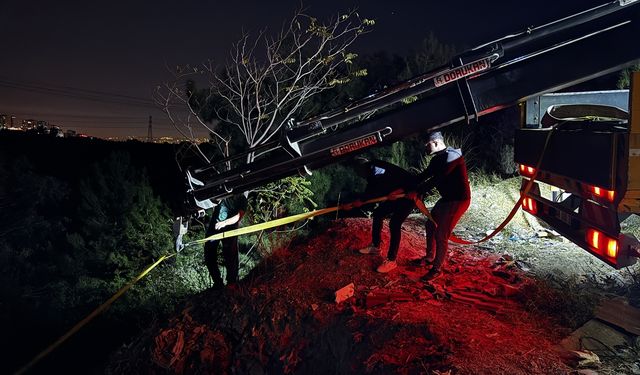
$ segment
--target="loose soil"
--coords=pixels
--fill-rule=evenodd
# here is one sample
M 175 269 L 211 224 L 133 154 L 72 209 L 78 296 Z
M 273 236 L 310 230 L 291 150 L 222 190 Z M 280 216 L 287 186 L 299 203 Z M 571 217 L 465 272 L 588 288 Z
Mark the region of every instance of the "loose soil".
M 205 372 L 268 373 L 371 373 L 542 374 L 563 374 L 571 372 L 553 346 L 570 331 L 548 317 L 526 310 L 524 286 L 532 282 L 520 269 L 481 249 L 453 246 L 444 276 L 431 283 L 420 282 L 419 278 L 427 269 L 408 266 L 407 262 L 424 254 L 423 220 L 412 218 L 405 223 L 399 257 L 400 267 L 387 275 L 375 272 L 383 257 L 361 255 L 355 251 L 369 243 L 370 219 L 338 219 L 321 235 L 279 251 L 244 279 L 237 288 L 204 292 L 192 299 L 179 316 L 151 330 L 112 362 L 111 373 L 194 373 Z M 334 303 L 334 292 L 351 283 L 355 284 L 355 295 L 343 303 Z M 389 242 L 386 227 L 382 246 Z
M 576 371 L 565 364 L 559 342 L 591 317 L 591 307 L 583 296 L 600 295 L 629 284 L 629 277 L 638 271 L 616 271 L 551 231 L 532 217 L 519 212 L 506 229 L 492 240 L 473 246 L 450 245 L 449 259 L 441 278 L 429 283 L 418 280 L 428 269 L 409 265 L 409 260 L 423 256 L 425 250 L 424 217 L 412 214 L 403 226 L 403 235 L 398 258 L 399 268 L 385 275 L 374 271 L 385 256 L 360 255 L 357 250 L 369 244 L 371 221 L 365 218 L 336 219 L 307 239 L 300 239 L 287 247 L 275 251 L 234 288 L 204 291 L 190 299 L 185 308 L 170 321 L 157 323 L 130 345 L 122 348 L 114 357 L 107 369 L 109 373 L 184 374 L 188 373 L 315 374 L 340 373 L 405 374 L 572 374 Z M 477 240 L 499 224 L 516 201 L 518 178 L 474 189 L 471 207 L 456 228 L 456 236 Z M 356 292 L 344 302 L 335 303 L 335 292 L 352 283 Z M 600 367 L 601 373 L 619 373 L 614 365 Z M 383 249 L 388 245 L 388 229 L 385 225 L 383 232 Z M 579 290 L 562 290 L 567 280 Z M 561 290 L 546 287 L 553 280 Z

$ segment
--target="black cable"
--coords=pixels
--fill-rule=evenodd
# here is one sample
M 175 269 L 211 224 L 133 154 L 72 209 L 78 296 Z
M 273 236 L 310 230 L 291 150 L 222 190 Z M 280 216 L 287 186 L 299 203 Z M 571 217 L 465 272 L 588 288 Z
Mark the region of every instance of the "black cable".
M 138 101 L 150 104 L 155 104 L 150 98 L 145 98 L 110 92 L 78 88 L 74 87 L 56 85 L 48 83 L 28 81 L 16 81 L 6 77 L 0 76 L 0 83 L 3 83 L 11 85 L 20 86 L 31 87 L 48 90 L 64 91 L 74 93 L 84 93 L 88 95 L 99 96 L 105 96 L 128 100 Z
M 8 85 L 0 82 L 0 87 L 11 88 L 31 92 L 48 95 L 64 96 L 77 99 L 84 100 L 106 103 L 120 104 L 124 105 L 141 107 L 158 109 L 158 107 L 150 102 L 130 102 L 115 98 L 105 98 L 95 97 L 73 93 L 68 92 L 45 89 L 32 88 L 15 86 L 16 85 Z

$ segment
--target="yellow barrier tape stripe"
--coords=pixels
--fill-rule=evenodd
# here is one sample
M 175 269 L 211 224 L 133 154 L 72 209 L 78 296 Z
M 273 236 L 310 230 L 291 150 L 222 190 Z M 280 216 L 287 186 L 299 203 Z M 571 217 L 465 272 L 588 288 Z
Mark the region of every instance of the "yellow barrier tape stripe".
M 205 238 L 186 243 L 185 246 L 189 246 L 204 243 L 208 241 L 218 240 L 242 235 L 283 225 L 298 221 L 333 212 L 340 210 L 351 210 L 351 204 L 343 204 L 345 205 L 336 206 L 294 215 L 287 217 L 274 220 L 215 234 Z M 362 202 L 362 205 L 370 204 L 390 200 L 407 197 L 411 194 L 400 193 L 398 194 L 392 194 L 382 197 L 376 198 Z M 421 201 L 416 198 L 415 201 L 420 209 L 429 219 L 434 221 L 424 204 L 420 208 Z
M 495 229 L 487 236 L 477 241 L 469 241 L 459 238 L 452 234 L 449 239 L 449 241 L 459 244 L 468 245 L 480 243 L 488 240 L 497 234 L 509 223 L 521 206 L 522 202 L 531 188 L 538 174 L 539 169 L 541 165 L 551 137 L 555 127 L 551 127 L 551 129 L 547 135 L 542 152 L 538 160 L 533 174 L 530 178 L 528 182 L 515 205 L 510 212 L 506 219 Z
M 125 286 L 119 290 L 110 298 L 78 323 L 52 344 L 41 352 L 37 356 L 15 373 L 17 375 L 23 374 L 67 340 L 83 327 L 106 309 L 152 270 L 164 261 L 176 255 L 176 252 L 161 257 Z M 295 215 L 216 234 L 202 239 L 189 242 L 185 246 L 204 243 L 210 241 L 233 237 L 275 227 L 341 210 L 349 210 L 353 206 L 346 204 Z M 516 204 L 507 217 L 491 234 L 478 241 L 469 241 L 458 238 L 452 235 L 450 241 L 461 244 L 474 244 L 486 241 L 494 236 L 502 230 L 513 217 L 520 207 L 522 201 L 532 186 L 537 175 L 554 128 L 551 128 L 544 145 L 543 151 L 538 161 L 534 172 Z M 363 205 L 406 197 L 411 194 L 392 194 L 362 202 Z M 437 225 L 429 211 L 421 200 L 415 197 L 414 201 L 421 212 L 431 221 Z
M 37 355 L 37 356 L 15 373 L 16 375 L 23 374 L 30 369 L 37 363 L 53 351 L 98 315 L 104 311 L 136 283 L 147 275 L 152 270 L 162 262 L 176 255 L 176 253 L 161 256 L 155 263 L 154 263 L 146 269 L 124 287 L 117 291 L 114 295 L 79 322 L 51 345 Z
M 52 344 L 37 355 L 37 356 L 15 373 L 15 375 L 20 375 L 25 373 L 41 360 L 61 345 L 73 335 L 111 305 L 135 284 L 161 263 L 166 260 L 176 255 L 176 253 L 164 255 L 142 272 L 125 286 L 119 290 L 110 298 L 78 323 Z M 325 214 L 339 210 L 349 210 L 352 206 L 348 204 L 317 210 L 310 212 L 291 216 L 271 221 L 216 234 L 200 240 L 189 242 L 185 246 L 204 243 L 204 242 L 237 236 L 290 223 L 308 218 Z M 371 204 L 394 199 L 403 198 L 410 194 L 399 193 L 372 199 L 361 203 L 362 205 Z M 421 210 L 431 221 L 433 219 L 422 203 L 425 211 Z M 421 201 L 415 198 L 416 204 Z

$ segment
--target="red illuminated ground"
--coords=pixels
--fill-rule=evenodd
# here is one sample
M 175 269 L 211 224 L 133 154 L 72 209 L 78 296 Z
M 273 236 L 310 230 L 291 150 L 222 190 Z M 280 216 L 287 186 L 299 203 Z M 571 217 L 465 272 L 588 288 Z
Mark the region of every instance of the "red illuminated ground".
M 417 281 L 423 270 L 404 266 L 384 276 L 374 271 L 382 258 L 357 254 L 355 250 L 369 243 L 370 220 L 357 218 L 336 220 L 324 233 L 280 251 L 259 267 L 235 289 L 204 292 L 193 298 L 179 316 L 152 329 L 112 362 L 111 371 L 125 373 L 271 373 L 324 374 L 328 373 L 419 374 L 564 374 L 573 371 L 563 364 L 553 346 L 569 332 L 545 317 L 525 310 L 527 286 L 533 283 L 515 267 L 497 262 L 499 257 L 472 247 L 451 247 L 451 259 L 444 276 L 430 285 Z M 399 264 L 424 254 L 423 224 L 410 220 L 404 225 Z M 335 304 L 333 292 L 353 282 L 356 290 L 354 297 L 340 304 Z

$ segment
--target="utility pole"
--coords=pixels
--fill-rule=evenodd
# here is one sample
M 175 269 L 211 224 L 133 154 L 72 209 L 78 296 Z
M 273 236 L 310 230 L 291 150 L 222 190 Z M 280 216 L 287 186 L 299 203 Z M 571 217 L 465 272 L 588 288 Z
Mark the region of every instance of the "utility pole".
M 148 129 L 148 135 L 147 142 L 151 143 L 152 141 L 153 143 L 152 128 L 152 116 L 149 116 Z

